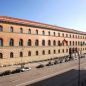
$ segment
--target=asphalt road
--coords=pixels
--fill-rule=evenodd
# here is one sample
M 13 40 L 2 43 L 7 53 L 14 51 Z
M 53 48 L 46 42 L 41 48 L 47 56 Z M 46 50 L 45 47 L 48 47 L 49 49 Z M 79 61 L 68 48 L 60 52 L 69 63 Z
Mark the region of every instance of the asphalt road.
M 74 60 L 76 61 L 72 61 L 65 63 L 63 63 L 55 65 L 49 67 L 45 67 L 40 69 L 33 68 L 32 70 L 25 72 L 15 74 L 2 77 L 0 77 L 0 86 L 77 86 L 78 74 L 78 60 Z M 81 61 L 81 70 L 82 68 L 81 74 L 82 78 L 85 78 L 86 72 L 86 58 L 83 58 Z

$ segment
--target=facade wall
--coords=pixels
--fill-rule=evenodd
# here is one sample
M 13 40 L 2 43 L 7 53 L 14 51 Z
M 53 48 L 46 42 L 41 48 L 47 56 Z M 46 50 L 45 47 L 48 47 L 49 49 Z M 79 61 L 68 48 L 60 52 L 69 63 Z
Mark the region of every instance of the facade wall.
M 3 55 L 3 58 L 0 59 L 0 65 L 9 65 L 18 64 L 22 62 L 30 62 L 44 60 L 51 59 L 49 58 L 54 58 L 58 57 L 59 58 L 63 56 L 69 55 L 69 48 L 76 48 L 77 46 L 78 50 L 81 50 L 82 47 L 82 52 L 85 53 L 86 53 L 86 46 L 85 44 L 82 46 L 78 44 L 78 42 L 85 42 L 86 38 L 86 35 L 76 34 L 71 32 L 71 33 L 59 31 L 57 30 L 52 30 L 44 28 L 45 29 L 41 28 L 31 27 L 27 26 L 23 26 L 14 24 L 0 23 L 1 26 L 3 26 L 3 31 L 0 32 L 0 38 L 4 39 L 3 40 L 3 46 L 0 46 L 0 53 L 4 54 Z M 68 45 L 64 44 L 64 47 L 63 45 L 61 46 L 58 45 L 58 41 L 62 42 L 65 38 L 68 42 Z M 14 40 L 14 46 L 9 46 L 9 40 L 12 39 Z M 22 39 L 23 41 L 23 46 L 19 46 L 19 40 Z M 29 46 L 27 45 L 28 39 L 31 39 L 31 46 Z M 37 47 L 35 44 L 35 40 L 37 39 L 39 40 L 39 44 Z M 42 40 L 45 40 L 45 46 L 42 45 Z M 51 45 L 49 47 L 48 43 L 48 39 L 49 40 L 51 41 Z M 56 41 L 56 45 L 54 47 L 53 43 L 54 39 Z M 13 32 L 10 32 L 10 27 L 13 27 Z M 13 58 L 10 57 L 10 53 L 13 52 Z M 23 52 L 23 56 L 21 58 L 20 56 L 20 52 Z M 23 33 L 20 33 L 20 28 L 24 29 L 23 30 Z M 31 52 L 31 56 L 28 56 L 28 52 L 30 51 Z M 28 33 L 29 28 L 31 30 L 31 34 Z M 45 51 L 45 55 L 42 54 L 43 50 Z M 45 33 L 45 35 L 42 34 L 43 30 Z M 36 34 L 36 30 L 38 30 L 38 34 Z M 36 51 L 38 51 L 38 55 L 36 55 Z M 50 55 L 48 52 L 50 49 Z M 49 32 L 50 30 L 50 34 L 49 36 Z M 70 46 L 70 42 L 71 40 L 71 44 Z M 73 42 L 74 40 L 74 44 L 73 46 Z M 60 33 L 60 37 L 59 35 Z M 63 35 L 64 33 L 64 37 Z M 70 36 L 71 34 L 71 38 Z M 74 34 L 74 38 L 73 36 Z M 60 53 L 59 51 L 60 49 Z M 76 43 L 77 42 L 77 45 Z

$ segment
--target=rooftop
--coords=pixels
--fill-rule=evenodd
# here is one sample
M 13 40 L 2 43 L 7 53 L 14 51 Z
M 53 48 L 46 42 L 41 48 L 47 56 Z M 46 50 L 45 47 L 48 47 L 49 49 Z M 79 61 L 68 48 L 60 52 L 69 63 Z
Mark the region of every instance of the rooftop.
M 44 28 L 47 29 L 45 28 L 56 30 L 62 31 L 65 32 L 63 31 L 68 32 L 78 34 L 82 34 L 86 35 L 86 32 L 84 32 L 72 29 L 61 27 L 53 25 L 41 23 L 42 22 L 37 22 L 23 19 L 16 18 L 12 17 L 4 16 L 0 16 L 0 21 L 6 22 L 15 23 L 26 25 L 30 26 L 28 25 L 33 26 Z

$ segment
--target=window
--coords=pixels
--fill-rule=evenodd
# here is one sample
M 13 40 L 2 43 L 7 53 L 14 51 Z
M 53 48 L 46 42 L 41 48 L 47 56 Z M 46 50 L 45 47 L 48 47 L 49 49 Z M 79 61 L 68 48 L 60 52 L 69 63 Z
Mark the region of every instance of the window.
M 28 34 L 31 34 L 31 29 L 29 29 L 28 32 Z
M 45 55 L 45 51 L 43 49 L 42 54 Z
M 58 40 L 58 46 L 61 46 L 60 40 Z
M 68 52 L 68 49 L 66 49 L 66 52 Z
M 79 42 L 78 40 L 78 44 L 79 46 Z
M 19 41 L 19 46 L 23 46 L 23 40 L 21 38 Z
M 52 51 L 55 53 L 53 54 L 56 54 L 56 50 Z
M 0 24 L 0 32 L 4 31 L 3 30 L 3 28 Z
M 51 42 L 52 41 L 48 40 L 48 46 L 51 46 Z
M 45 33 L 46 32 L 42 31 L 42 35 L 45 35 Z
M 20 52 L 20 57 L 23 57 L 23 52 Z
M 71 35 L 70 33 L 70 37 L 71 39 Z
M 35 42 L 35 46 L 38 46 L 39 45 L 39 41 L 37 39 Z
M 38 30 L 36 30 L 36 35 L 38 35 Z
M 60 53 L 60 49 L 59 48 L 58 53 Z
M 62 51 L 64 54 L 64 49 Z
M 77 46 L 77 42 L 76 40 L 76 44 Z
M 72 45 L 70 40 L 70 47 Z
M 9 41 L 9 46 L 14 46 L 14 41 L 15 40 L 11 39 Z
M 64 33 L 62 33 L 62 37 L 64 37 Z
M 14 56 L 12 51 L 10 54 L 10 58 L 13 58 Z
M 56 41 L 54 39 L 53 44 L 55 47 L 56 45 Z
M 45 40 L 42 40 L 42 46 L 45 46 Z
M 13 27 L 10 27 L 10 32 L 13 32 Z
M 66 37 L 68 37 L 68 34 L 66 34 Z
M 32 45 L 31 40 L 30 38 L 28 41 L 28 46 L 31 46 Z
M 20 33 L 23 33 L 23 28 L 20 28 Z
M 36 55 L 38 55 L 38 51 L 36 51 Z
M 60 33 L 58 33 L 58 37 L 60 37 Z
M 48 35 L 50 36 L 50 31 L 48 31 Z
M 73 42 L 73 47 L 74 45 L 74 40 Z
M 56 35 L 54 31 L 54 37 Z
M 0 54 L 0 59 L 4 58 L 3 57 L 3 54 L 1 52 Z
M 77 34 L 76 37 L 77 39 Z
M 50 50 L 48 50 L 48 54 L 51 54 Z
M 31 56 L 31 51 L 29 51 L 28 54 L 28 56 Z
M 3 46 L 3 40 L 4 39 L 0 38 L 0 46 Z

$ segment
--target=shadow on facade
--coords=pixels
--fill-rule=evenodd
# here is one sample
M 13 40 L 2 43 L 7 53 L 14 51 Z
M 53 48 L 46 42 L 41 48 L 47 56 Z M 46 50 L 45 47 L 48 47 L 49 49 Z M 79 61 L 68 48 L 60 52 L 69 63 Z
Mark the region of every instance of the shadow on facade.
M 63 73 L 50 78 L 37 82 L 32 84 L 26 85 L 27 86 L 78 86 L 78 77 L 79 79 L 78 75 L 79 71 L 74 69 L 71 70 Z M 81 72 L 80 77 L 80 81 L 81 85 L 79 86 L 86 86 L 86 70 L 81 70 L 80 74 Z

